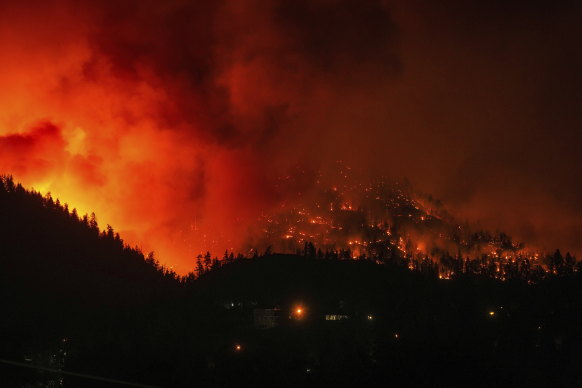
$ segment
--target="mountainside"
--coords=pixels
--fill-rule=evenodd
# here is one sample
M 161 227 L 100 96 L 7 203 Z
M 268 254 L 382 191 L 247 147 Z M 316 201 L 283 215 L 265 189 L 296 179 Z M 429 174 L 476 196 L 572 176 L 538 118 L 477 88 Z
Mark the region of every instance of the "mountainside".
M 61 361 L 48 356 L 73 336 L 76 346 L 91 346 L 102 341 L 101 347 L 117 339 L 115 333 L 124 336 L 124 325 L 132 326 L 139 318 L 131 314 L 152 311 L 157 314 L 155 306 L 175 295 L 178 285 L 176 275 L 160 267 L 151 254 L 146 258 L 140 251 L 125 246 L 120 238 L 110 227 L 101 233 L 94 215 L 81 217 L 57 201 L 26 190 L 8 177 L 1 177 L 0 182 L 0 309 L 2 317 L 0 321 L 0 358 L 22 361 L 23 357 L 40 363 L 47 367 L 59 366 Z M 143 327 L 135 326 L 136 333 Z
M 418 271 L 431 271 L 442 279 L 449 279 L 460 274 L 476 274 L 503 280 L 519 278 L 533 283 L 550 276 L 576 272 L 576 258 L 568 253 L 537 251 L 515 241 L 507 233 L 484 230 L 469 222 L 461 222 L 451 215 L 440 202 L 429 195 L 416 193 L 408 183 L 401 183 L 381 178 L 365 183 L 354 183 L 350 176 L 350 168 L 339 163 L 337 176 L 325 177 L 319 175 L 308 193 L 297 193 L 297 199 L 291 203 L 281 203 L 278 209 L 270 214 L 263 215 L 251 239 L 253 247 L 270 247 L 270 251 L 279 252 L 307 254 L 310 249 L 314 255 L 347 259 L 367 259 L 380 263 L 398 263 Z M 288 185 L 297 186 L 294 181 Z
M 27 191 L 20 185 L 15 185 L 10 177 L 3 177 L 0 181 L 0 259 L 5 273 L 26 273 L 26 277 L 12 284 L 13 278 L 7 277 L 2 280 L 22 289 L 39 289 L 49 287 L 70 298 L 83 297 L 73 292 L 76 286 L 82 284 L 88 289 L 97 289 L 96 293 L 114 291 L 115 299 L 119 303 L 126 297 L 134 301 L 141 296 L 136 291 L 141 285 L 162 281 L 166 278 L 174 278 L 174 274 L 159 267 L 152 255 L 146 257 L 138 250 L 125 245 L 118 234 L 109 226 L 101 233 L 94 215 L 79 217 L 75 210 L 70 211 L 67 205 L 61 205 L 58 200 L 54 201 L 50 196 L 43 197 L 38 193 Z
M 406 254 L 381 259 L 362 254 L 356 258 L 341 255 L 336 249 L 317 252 L 313 243 L 305 241 L 301 254 L 228 255 L 221 261 L 204 256 L 197 276 L 181 277 L 159 266 L 153 257 L 127 247 L 110 227 L 100 233 L 94 216 L 80 218 L 59 203 L 24 189 L 5 176 L 0 182 L 0 374 L 2 387 L 105 387 L 102 378 L 162 387 L 199 386 L 377 386 L 396 385 L 429 386 L 580 385 L 582 378 L 578 366 L 582 358 L 582 284 L 578 271 L 560 271 L 532 282 L 519 276 L 505 278 L 474 271 L 460 271 L 447 281 L 437 278 L 438 267 L 425 266 L 411 271 Z M 3 360 L 20 363 L 20 366 L 5 364 Z M 67 371 L 84 375 L 70 376 Z M 42 372 L 35 367 L 50 368 Z

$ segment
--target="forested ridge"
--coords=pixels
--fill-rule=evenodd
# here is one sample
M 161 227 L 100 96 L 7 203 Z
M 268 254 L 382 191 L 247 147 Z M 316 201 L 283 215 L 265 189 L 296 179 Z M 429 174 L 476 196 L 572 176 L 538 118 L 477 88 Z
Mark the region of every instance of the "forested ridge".
M 45 372 L 0 363 L 1 387 L 70 387 L 113 386 L 91 379 L 59 374 L 58 370 L 162 387 L 191 386 L 237 386 L 248 383 L 258 386 L 455 386 L 576 385 L 582 383 L 579 367 L 582 358 L 582 282 L 579 271 L 568 271 L 531 284 L 519 277 L 502 280 L 467 272 L 448 280 L 439 279 L 433 271 L 410 271 L 406 262 L 343 259 L 332 252 L 319 254 L 311 244 L 298 255 L 257 254 L 250 258 L 225 253 L 224 260 L 214 260 L 210 254 L 199 258 L 198 272 L 182 278 L 158 264 L 154 256 L 126 246 L 110 226 L 101 232 L 94 216 L 81 216 L 49 197 L 28 191 L 5 176 L 0 185 L 0 358 L 49 368 L 58 372 Z M 269 329 L 256 327 L 256 311 L 276 312 L 276 325 Z

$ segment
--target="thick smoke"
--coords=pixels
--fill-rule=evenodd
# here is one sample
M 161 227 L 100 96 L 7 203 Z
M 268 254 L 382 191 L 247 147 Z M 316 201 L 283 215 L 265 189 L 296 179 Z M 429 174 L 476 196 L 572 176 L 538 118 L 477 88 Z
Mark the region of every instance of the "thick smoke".
M 250 0 L 246 1 L 25 1 L 0 5 L 0 83 L 0 169 L 31 187 L 54 194 L 82 212 L 96 212 L 102 225 L 111 224 L 130 242 L 157 251 L 159 258 L 181 272 L 191 269 L 193 257 L 201 250 L 241 249 L 250 224 L 262 213 L 299 194 L 308 195 L 310 182 L 299 178 L 277 185 L 278 177 L 333 168 L 335 160 L 343 159 L 365 178 L 378 174 L 409 178 L 415 186 L 445 200 L 458 214 L 508 231 L 546 248 L 580 249 L 582 176 L 577 152 L 581 134 L 576 114 L 580 107 L 580 8 L 574 4 L 511 4 L 496 2 L 472 6 L 451 1 L 437 6 L 427 2 Z

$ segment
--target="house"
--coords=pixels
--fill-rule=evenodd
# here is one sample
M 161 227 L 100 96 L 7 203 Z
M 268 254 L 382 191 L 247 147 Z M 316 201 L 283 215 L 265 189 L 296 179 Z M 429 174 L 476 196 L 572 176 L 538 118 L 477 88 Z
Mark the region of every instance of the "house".
M 255 328 L 260 329 L 270 329 L 278 326 L 280 314 L 280 310 L 277 308 L 270 309 L 260 308 L 255 308 L 253 311 L 253 324 Z
M 349 318 L 349 316 L 344 314 L 326 314 L 325 316 L 325 320 L 328 321 L 336 321 L 345 320 Z

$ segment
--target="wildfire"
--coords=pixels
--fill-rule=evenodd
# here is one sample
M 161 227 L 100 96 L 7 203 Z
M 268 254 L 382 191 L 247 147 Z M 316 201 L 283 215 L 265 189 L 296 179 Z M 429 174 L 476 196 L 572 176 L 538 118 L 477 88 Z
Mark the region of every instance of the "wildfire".
M 376 185 L 342 185 L 342 190 L 335 186 L 331 191 L 336 196 L 329 209 L 318 206 L 317 196 L 312 205 L 304 201 L 298 210 L 290 209 L 278 215 L 272 215 L 274 221 L 268 225 L 264 244 L 276 247 L 278 251 L 305 252 L 303 244 L 312 243 L 324 256 L 358 260 L 367 259 L 379 264 L 396 261 L 412 271 L 433 271 L 441 280 L 449 280 L 462 273 L 475 273 L 503 280 L 518 276 L 527 277 L 534 275 L 537 279 L 544 274 L 557 274 L 559 270 L 546 268 L 541 262 L 539 252 L 528 253 L 521 250 L 522 245 L 511 241 L 504 235 L 494 235 L 472 232 L 469 226 L 460 227 L 458 223 L 444 221 L 438 218 L 438 212 L 433 208 L 430 216 L 431 228 L 417 222 L 429 220 L 429 214 L 410 192 L 405 192 L 397 185 L 382 182 Z M 282 235 L 286 245 L 277 245 L 277 241 L 268 237 Z M 356 201 L 358 191 L 365 193 Z M 459 252 L 451 257 L 449 250 Z M 343 212 L 332 211 L 339 207 Z M 571 268 L 572 273 L 578 268 Z

